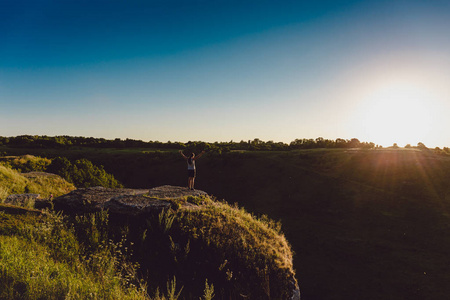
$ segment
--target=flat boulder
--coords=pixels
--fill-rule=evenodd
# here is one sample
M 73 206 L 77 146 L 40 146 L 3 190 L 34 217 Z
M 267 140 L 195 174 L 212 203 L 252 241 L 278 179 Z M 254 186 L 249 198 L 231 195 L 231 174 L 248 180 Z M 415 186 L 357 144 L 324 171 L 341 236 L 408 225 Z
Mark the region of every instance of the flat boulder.
M 73 213 L 77 214 L 94 212 L 106 209 L 112 214 L 133 216 L 136 215 L 157 212 L 175 205 L 179 207 L 193 208 L 195 205 L 182 200 L 189 196 L 207 196 L 206 192 L 198 190 L 190 190 L 186 188 L 166 185 L 150 189 L 116 189 L 99 187 L 81 188 L 73 191 L 65 195 L 55 198 L 53 201 L 55 209 L 64 211 L 67 213 Z
M 95 212 L 101 210 L 105 202 L 109 201 L 115 197 L 125 195 L 135 195 L 147 193 L 149 190 L 125 189 L 117 189 L 98 187 L 92 187 L 88 188 L 83 188 L 77 189 L 69 193 L 56 198 L 53 201 L 55 210 L 61 210 L 70 213 L 82 213 Z

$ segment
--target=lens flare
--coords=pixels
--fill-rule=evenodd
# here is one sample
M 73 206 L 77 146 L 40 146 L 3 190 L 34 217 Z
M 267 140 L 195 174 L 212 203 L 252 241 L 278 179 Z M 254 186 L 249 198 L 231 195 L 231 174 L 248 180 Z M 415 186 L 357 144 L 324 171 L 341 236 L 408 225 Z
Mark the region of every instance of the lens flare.
M 410 143 L 416 143 L 429 136 L 433 129 L 435 110 L 434 105 L 436 98 L 428 89 L 412 84 L 396 82 L 384 85 L 367 94 L 361 101 L 357 113 L 358 117 L 357 122 L 354 126 L 358 126 L 363 136 L 370 140 L 386 146 L 396 143 L 403 145 Z

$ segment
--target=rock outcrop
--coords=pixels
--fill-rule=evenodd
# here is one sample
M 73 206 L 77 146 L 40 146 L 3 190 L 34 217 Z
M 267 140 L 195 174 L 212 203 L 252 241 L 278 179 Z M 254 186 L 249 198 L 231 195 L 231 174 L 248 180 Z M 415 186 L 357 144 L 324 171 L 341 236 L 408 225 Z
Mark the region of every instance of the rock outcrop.
M 20 206 L 25 207 L 23 206 L 28 206 L 27 204 L 31 202 L 34 204 L 34 202 L 40 199 L 40 194 L 26 193 L 22 194 L 14 194 L 10 195 L 5 199 L 4 203 L 9 204 Z
M 189 196 L 207 196 L 206 192 L 198 190 L 190 190 L 186 188 L 170 186 L 162 186 L 147 190 L 145 189 L 113 189 L 100 187 L 84 188 L 75 190 L 65 195 L 55 198 L 53 202 L 56 210 L 62 210 L 69 213 L 87 213 L 107 209 L 111 214 L 130 215 L 135 215 L 158 212 L 175 204 L 180 207 L 189 208 L 193 208 L 197 206 L 182 200 Z
M 114 189 L 99 187 L 77 189 L 65 195 L 55 198 L 53 202 L 55 210 L 61 210 L 69 214 L 80 214 L 94 212 L 107 209 L 110 215 L 116 219 L 125 222 L 143 220 L 151 219 L 151 215 L 158 214 L 163 210 L 170 208 L 175 206 L 177 210 L 183 209 L 190 210 L 194 213 L 201 213 L 201 209 L 208 210 L 207 205 L 202 205 L 198 198 L 193 199 L 188 196 L 193 196 L 197 197 L 208 196 L 206 192 L 198 190 L 191 190 L 182 187 L 166 186 L 162 186 L 150 189 Z M 286 299 L 293 300 L 300 300 L 300 293 L 294 272 L 289 271 L 285 274 L 284 285 L 288 292 L 283 294 Z M 193 255 L 199 255 L 202 244 L 197 242 L 190 245 Z M 175 243 L 170 236 L 170 240 L 174 245 L 171 251 L 175 251 L 179 242 L 182 238 L 174 236 Z M 217 234 L 218 236 L 222 234 L 220 230 L 210 232 L 211 235 Z M 200 255 L 200 259 L 194 263 L 202 265 L 203 256 Z M 135 232 L 139 232 L 136 228 Z M 162 243 L 163 246 L 167 244 Z

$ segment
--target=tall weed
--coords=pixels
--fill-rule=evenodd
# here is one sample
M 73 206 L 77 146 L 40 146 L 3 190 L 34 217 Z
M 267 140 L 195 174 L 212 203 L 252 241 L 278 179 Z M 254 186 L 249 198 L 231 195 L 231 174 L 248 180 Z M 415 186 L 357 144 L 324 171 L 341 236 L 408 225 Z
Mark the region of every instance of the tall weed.
M 68 227 L 60 214 L 45 213 L 38 215 L 10 215 L 3 212 L 0 216 L 0 263 L 2 272 L 0 272 L 0 299 L 124 299 L 147 299 L 145 285 L 129 285 L 117 266 L 117 261 L 110 251 L 99 251 L 92 253 L 88 257 L 81 255 L 85 252 L 75 238 L 74 230 Z
M 202 300 L 211 300 L 213 299 L 215 295 L 214 294 L 214 288 L 213 284 L 209 285 L 208 286 L 208 281 L 206 278 L 205 282 L 205 286 L 203 298 L 199 299 Z

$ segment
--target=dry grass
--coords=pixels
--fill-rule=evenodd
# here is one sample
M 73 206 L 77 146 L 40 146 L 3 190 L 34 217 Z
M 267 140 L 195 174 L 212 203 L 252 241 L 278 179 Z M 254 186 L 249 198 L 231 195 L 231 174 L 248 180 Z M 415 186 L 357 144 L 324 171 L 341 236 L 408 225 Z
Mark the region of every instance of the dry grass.
M 287 299 L 295 282 L 292 258 L 293 254 L 290 246 L 285 237 L 280 230 L 281 225 L 265 216 L 258 218 L 241 208 L 203 197 L 196 199 L 188 199 L 189 202 L 198 202 L 203 204 L 200 210 L 179 210 L 170 230 L 165 229 L 166 233 L 173 236 L 173 243 L 183 244 L 182 240 L 189 240 L 184 248 L 189 248 L 187 259 L 200 262 L 204 260 L 209 261 L 210 265 L 215 265 L 217 269 L 211 269 L 209 276 L 215 280 L 214 284 L 223 297 L 227 292 L 223 292 L 224 288 L 228 289 L 228 296 L 246 295 L 252 299 Z M 178 231 L 182 237 L 176 243 Z
M 33 176 L 27 177 L 26 174 L 22 174 L 6 166 L 0 165 L 0 200 L 4 200 L 8 195 L 12 194 L 33 193 L 40 194 L 42 198 L 48 198 L 52 193 L 55 197 L 61 195 L 65 194 L 75 189 L 75 187 L 60 177 L 55 175 L 47 176 L 49 175 L 41 176 Z

